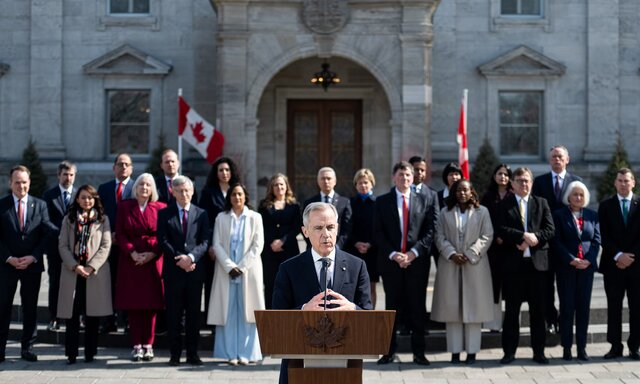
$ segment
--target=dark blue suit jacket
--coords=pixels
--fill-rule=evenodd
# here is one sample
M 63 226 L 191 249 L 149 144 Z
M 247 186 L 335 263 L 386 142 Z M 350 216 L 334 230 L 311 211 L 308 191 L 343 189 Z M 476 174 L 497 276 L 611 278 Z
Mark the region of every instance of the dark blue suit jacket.
M 115 178 L 98 186 L 98 193 L 102 201 L 105 213 L 108 217 L 110 223 L 116 223 L 117 206 L 116 199 L 116 183 Z M 122 200 L 131 199 L 133 186 L 135 180 L 131 177 L 129 181 L 124 187 L 122 194 Z M 113 224 L 112 232 L 114 229 L 116 224 Z
M 541 197 L 547 200 L 548 205 L 552 212 L 565 206 L 562 202 L 555 199 L 554 184 L 552 173 L 549 172 L 538 176 L 534 180 L 531 192 L 532 195 Z M 560 195 L 561 199 L 565 192 L 568 185 L 574 181 L 583 181 L 579 176 L 566 172 L 562 186 L 562 190 Z
M 588 208 L 583 209 L 583 230 L 581 235 L 578 235 L 577 226 L 573 215 L 571 211 L 567 206 L 554 212 L 553 216 L 555 228 L 555 235 L 551 243 L 556 264 L 560 270 L 574 270 L 575 268 L 569 264 L 577 257 L 578 248 L 581 243 L 585 259 L 591 263 L 589 270 L 597 270 L 597 258 L 601 242 L 598 216 L 596 212 Z
M 27 211 L 26 220 L 23 232 L 19 228 L 19 224 L 12 193 L 0 199 L 0 269 L 2 272 L 15 271 L 15 268 L 5 262 L 10 256 L 17 257 L 31 255 L 36 258 L 36 263 L 32 263 L 26 270 L 32 272 L 41 272 L 44 270 L 43 261 L 43 255 L 46 251 L 46 246 L 53 231 L 55 230 L 49 219 L 47 207 L 44 201 L 29 195 L 27 202 Z
M 65 208 L 63 195 L 58 184 L 57 184 L 43 193 L 43 199 L 47 205 L 48 212 L 50 220 L 53 226 L 55 226 L 55 230 L 52 234 L 54 241 L 49 242 L 47 253 L 50 257 L 53 254 L 58 255 L 58 243 L 57 239 L 59 235 L 62 221 L 67 212 Z M 74 200 L 78 189 L 73 186 L 70 198 L 70 205 Z
M 202 256 L 206 254 L 211 236 L 209 221 L 208 217 L 205 211 L 192 204 L 189 209 L 187 233 L 185 237 L 182 229 L 177 204 L 174 203 L 159 212 L 158 217 L 157 233 L 158 241 L 163 251 L 163 276 L 165 280 L 185 278 L 191 275 L 194 279 L 203 280 L 205 276 L 204 269 L 202 265 L 205 259 Z M 193 255 L 196 263 L 196 269 L 188 274 L 176 265 L 175 256 L 189 253 Z
M 318 279 L 310 249 L 282 263 L 276 277 L 272 303 L 273 309 L 299 309 L 313 297 L 322 291 Z M 336 250 L 336 259 L 334 269 L 333 290 L 340 293 L 347 299 L 355 304 L 360 309 L 372 309 L 369 278 L 365 264 L 363 260 L 340 250 Z

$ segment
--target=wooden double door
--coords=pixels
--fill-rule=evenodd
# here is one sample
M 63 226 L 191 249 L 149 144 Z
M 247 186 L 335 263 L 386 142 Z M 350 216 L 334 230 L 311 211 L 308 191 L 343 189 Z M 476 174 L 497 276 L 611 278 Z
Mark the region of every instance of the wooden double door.
M 298 200 L 302 202 L 309 197 L 318 193 L 317 178 L 317 172 L 321 167 L 330 166 L 336 171 L 337 177 L 336 191 L 343 196 L 351 196 L 355 192 L 352 181 L 355 172 L 362 167 L 362 100 L 289 100 L 287 104 L 287 173 Z

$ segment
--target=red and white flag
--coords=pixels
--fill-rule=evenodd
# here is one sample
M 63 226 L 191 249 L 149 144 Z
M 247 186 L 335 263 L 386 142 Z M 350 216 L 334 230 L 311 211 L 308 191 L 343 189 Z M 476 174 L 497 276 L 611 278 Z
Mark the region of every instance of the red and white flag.
M 215 127 L 202 118 L 197 112 L 186 103 L 183 97 L 179 96 L 179 129 L 178 134 L 182 139 L 190 144 L 211 164 L 219 157 L 221 156 L 224 143 L 224 137 L 220 131 L 215 129 Z
M 457 141 L 459 146 L 459 150 L 458 161 L 463 173 L 462 175 L 464 179 L 469 179 L 469 158 L 468 153 L 467 130 L 467 106 L 468 90 L 465 88 L 461 104 L 459 124 L 457 136 Z

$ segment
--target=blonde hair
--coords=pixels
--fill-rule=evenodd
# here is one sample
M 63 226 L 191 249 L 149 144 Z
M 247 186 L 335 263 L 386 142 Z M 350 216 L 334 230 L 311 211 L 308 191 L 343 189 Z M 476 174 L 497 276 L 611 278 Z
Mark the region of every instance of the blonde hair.
M 371 183 L 373 187 L 375 187 L 376 181 L 375 182 L 375 177 L 373 173 L 370 169 L 366 168 L 362 168 L 356 172 L 354 176 L 353 181 L 354 186 L 357 186 L 358 181 L 362 178 L 367 178 Z

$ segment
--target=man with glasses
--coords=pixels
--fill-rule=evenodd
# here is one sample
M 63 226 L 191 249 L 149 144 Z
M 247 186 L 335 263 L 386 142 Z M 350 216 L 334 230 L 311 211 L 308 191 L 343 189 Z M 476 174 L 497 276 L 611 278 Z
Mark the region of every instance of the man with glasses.
M 105 213 L 107 215 L 112 226 L 112 245 L 108 260 L 110 265 L 112 289 L 112 298 L 115 298 L 115 284 L 117 280 L 117 270 L 119 254 L 119 250 L 116 240 L 115 227 L 117 210 L 117 206 L 120 201 L 131 198 L 133 185 L 131 178 L 133 170 L 133 165 L 130 155 L 126 153 L 121 153 L 116 156 L 113 167 L 112 167 L 115 178 L 99 186 L 98 193 L 103 204 Z M 101 329 L 103 334 L 117 331 L 116 319 L 116 315 L 111 315 Z
M 533 351 L 533 360 L 540 364 L 548 364 L 548 359 L 544 356 L 545 340 L 545 296 L 540 294 L 545 289 L 549 266 L 548 251 L 548 242 L 554 235 L 555 230 L 551 212 L 546 200 L 530 194 L 533 182 L 532 172 L 527 168 L 517 168 L 513 173 L 512 183 L 514 195 L 505 198 L 500 207 L 496 235 L 503 239 L 504 249 L 502 264 L 504 273 L 503 282 L 503 295 L 505 302 L 505 314 L 503 326 L 502 341 L 504 356 L 500 362 L 505 365 L 513 362 L 519 342 L 519 323 L 520 309 L 523 302 L 528 302 L 529 308 L 531 343 Z

